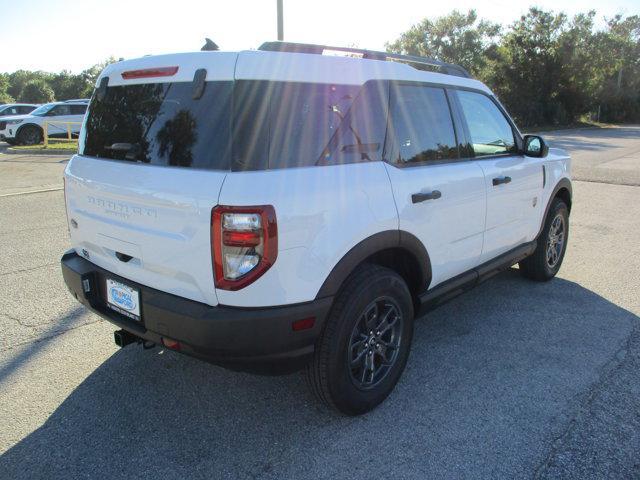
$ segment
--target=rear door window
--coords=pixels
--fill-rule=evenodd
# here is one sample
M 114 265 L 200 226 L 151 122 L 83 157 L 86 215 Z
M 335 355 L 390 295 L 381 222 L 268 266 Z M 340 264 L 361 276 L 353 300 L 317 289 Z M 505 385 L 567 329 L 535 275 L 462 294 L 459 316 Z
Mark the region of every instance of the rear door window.
M 108 87 L 103 100 L 93 99 L 89 108 L 86 122 L 83 154 L 89 156 L 146 163 L 155 165 L 189 167 L 203 169 L 228 169 L 230 160 L 232 94 L 233 82 L 206 82 L 202 97 L 193 99 L 194 88 L 192 82 L 160 83 Z
M 420 85 L 394 85 L 391 90 L 391 98 L 390 115 L 393 134 L 390 144 L 387 148 L 390 160 L 400 165 L 420 164 L 428 162 L 457 159 L 459 155 L 453 121 L 451 113 L 444 89 Z
M 86 111 L 87 107 L 86 105 L 71 105 L 71 114 L 74 115 L 84 115 Z

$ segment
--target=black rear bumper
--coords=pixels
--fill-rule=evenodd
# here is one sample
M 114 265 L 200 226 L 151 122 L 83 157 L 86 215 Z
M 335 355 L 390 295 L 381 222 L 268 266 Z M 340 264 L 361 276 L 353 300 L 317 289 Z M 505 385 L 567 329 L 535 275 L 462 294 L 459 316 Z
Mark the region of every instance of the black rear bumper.
M 66 285 L 79 302 L 112 323 L 142 339 L 161 344 L 163 337 L 180 341 L 181 352 L 221 365 L 236 368 L 261 370 L 263 366 L 268 371 L 273 367 L 302 365 L 313 353 L 315 343 L 332 303 L 332 296 L 306 303 L 275 307 L 243 308 L 220 306 L 214 307 L 141 285 L 106 271 L 78 255 L 73 251 L 68 251 L 61 259 L 62 272 Z M 140 298 L 142 321 L 136 321 L 106 307 L 106 277 L 134 287 L 140 291 Z M 306 330 L 293 331 L 292 322 L 310 317 L 315 317 L 314 327 Z

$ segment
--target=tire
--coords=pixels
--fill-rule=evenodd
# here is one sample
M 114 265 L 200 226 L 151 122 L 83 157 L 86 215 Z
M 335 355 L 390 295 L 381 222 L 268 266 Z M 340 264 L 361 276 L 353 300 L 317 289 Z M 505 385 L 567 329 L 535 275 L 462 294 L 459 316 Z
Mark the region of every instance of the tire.
M 8 138 L 4 139 L 4 143 L 5 141 L 8 145 L 13 146 L 17 144 L 16 140 L 12 138 Z
M 43 142 L 43 134 L 42 129 L 34 125 L 26 125 L 19 130 L 16 137 L 18 141 L 21 145 L 35 145 L 39 144 Z
M 540 235 L 537 240 L 537 247 L 533 254 L 519 263 L 520 272 L 527 278 L 537 281 L 549 281 L 556 275 L 560 268 L 566 251 L 569 235 L 569 213 L 566 205 L 560 198 L 554 198 L 547 214 L 544 227 Z
M 350 416 L 366 413 L 384 401 L 394 388 L 404 370 L 409 354 L 413 332 L 413 304 L 411 295 L 405 281 L 394 271 L 377 265 L 365 264 L 357 269 L 347 280 L 338 294 L 324 326 L 323 332 L 316 343 L 314 355 L 307 369 L 307 379 L 310 387 L 319 400 L 328 406 Z M 349 367 L 349 360 L 356 360 L 353 367 Z

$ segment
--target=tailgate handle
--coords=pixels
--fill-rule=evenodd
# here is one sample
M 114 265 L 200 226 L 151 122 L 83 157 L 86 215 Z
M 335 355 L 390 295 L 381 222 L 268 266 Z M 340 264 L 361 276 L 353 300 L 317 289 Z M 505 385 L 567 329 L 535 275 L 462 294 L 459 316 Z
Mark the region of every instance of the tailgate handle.
M 121 261 L 125 263 L 130 261 L 130 260 L 134 257 L 120 252 L 115 252 L 116 257 Z

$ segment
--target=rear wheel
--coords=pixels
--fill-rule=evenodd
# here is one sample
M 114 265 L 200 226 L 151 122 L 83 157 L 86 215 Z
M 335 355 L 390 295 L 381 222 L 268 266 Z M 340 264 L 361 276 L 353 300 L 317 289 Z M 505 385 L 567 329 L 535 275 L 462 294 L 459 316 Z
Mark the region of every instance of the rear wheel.
M 538 281 L 547 281 L 551 279 L 556 275 L 560 268 L 566 251 L 569 231 L 569 215 L 567 206 L 560 198 L 554 198 L 548 212 L 543 230 L 538 239 L 536 249 L 532 255 L 519 263 L 520 272 L 526 277 Z
M 349 278 L 337 296 L 320 338 L 317 343 L 314 356 L 307 369 L 307 378 L 314 393 L 321 401 L 347 415 L 356 415 L 368 412 L 384 401 L 394 388 L 404 369 L 409 354 L 413 331 L 413 305 L 409 290 L 403 279 L 392 270 L 374 265 L 363 265 Z
M 17 136 L 18 142 L 23 145 L 35 145 L 39 144 L 43 142 L 43 134 L 42 130 L 38 127 L 34 125 L 26 125 L 20 129 Z

